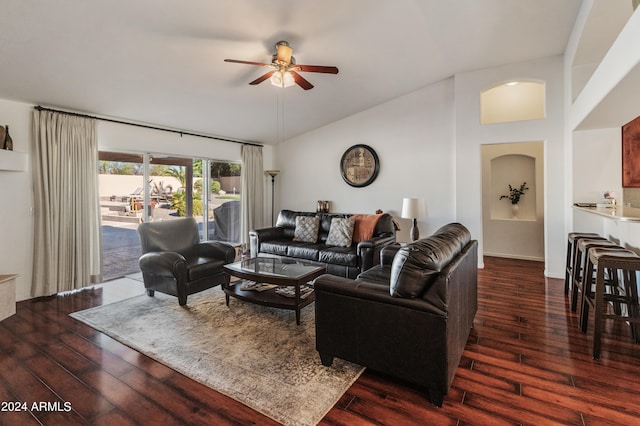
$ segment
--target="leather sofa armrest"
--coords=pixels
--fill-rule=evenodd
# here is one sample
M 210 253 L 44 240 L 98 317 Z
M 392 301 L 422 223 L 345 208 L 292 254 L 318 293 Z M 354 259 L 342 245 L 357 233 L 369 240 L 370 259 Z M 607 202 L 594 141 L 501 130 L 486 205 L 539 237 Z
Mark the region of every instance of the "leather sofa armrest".
M 230 263 L 234 261 L 236 256 L 235 250 L 232 245 L 224 242 L 218 241 L 205 241 L 197 245 L 197 251 L 199 256 L 207 257 L 216 259 L 220 259 L 225 261 L 225 263 Z
M 363 272 L 378 264 L 380 250 L 384 247 L 396 241 L 396 237 L 395 234 L 390 233 L 386 233 L 368 240 L 359 242 L 357 246 L 357 253 L 360 260 L 360 271 Z
M 139 260 L 139 264 L 140 268 L 143 273 L 177 278 L 181 276 L 186 279 L 187 273 L 186 258 L 177 252 L 167 252 L 149 252 L 141 256 Z
M 284 230 L 284 228 L 280 227 L 272 227 L 268 228 L 264 228 L 260 229 L 250 230 L 249 234 L 250 242 L 250 249 L 251 257 L 256 257 L 259 252 L 260 243 L 266 241 L 282 238 Z
M 396 242 L 388 245 L 382 248 L 380 252 L 380 264 L 384 266 L 391 266 L 394 258 L 396 254 L 402 246 L 401 244 Z

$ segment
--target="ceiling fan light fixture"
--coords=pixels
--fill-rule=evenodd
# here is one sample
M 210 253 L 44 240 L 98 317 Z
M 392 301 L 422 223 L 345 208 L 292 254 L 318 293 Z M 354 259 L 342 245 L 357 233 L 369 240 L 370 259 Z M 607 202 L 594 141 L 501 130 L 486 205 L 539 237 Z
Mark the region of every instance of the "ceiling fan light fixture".
M 299 74 L 301 72 L 307 72 L 333 74 L 338 74 L 338 68 L 334 66 L 306 65 L 296 64 L 296 60 L 292 55 L 292 49 L 288 42 L 284 41 L 279 41 L 276 45 L 277 52 L 272 55 L 271 63 L 265 63 L 233 59 L 224 59 L 225 62 L 237 63 L 266 67 L 272 69 L 249 83 L 251 85 L 257 85 L 269 79 L 272 85 L 283 88 L 296 84 L 305 90 L 310 90 L 315 86 Z
M 285 41 L 280 41 L 276 44 L 277 54 L 277 61 L 282 64 L 289 65 L 291 61 L 292 53 L 292 49 L 289 44 Z
M 271 84 L 275 86 L 284 88 L 289 87 L 295 84 L 295 81 L 293 76 L 290 72 L 286 71 L 278 71 L 274 72 L 270 79 Z

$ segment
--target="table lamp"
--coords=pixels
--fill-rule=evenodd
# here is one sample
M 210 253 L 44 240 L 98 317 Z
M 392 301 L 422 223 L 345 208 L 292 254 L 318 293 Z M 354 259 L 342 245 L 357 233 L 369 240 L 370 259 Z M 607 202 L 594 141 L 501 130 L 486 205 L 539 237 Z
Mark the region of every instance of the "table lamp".
M 425 203 L 423 199 L 413 198 L 404 198 L 403 201 L 401 217 L 408 219 L 412 219 L 412 227 L 410 231 L 410 236 L 412 241 L 415 241 L 419 239 L 419 232 L 417 224 L 417 218 L 421 218 L 426 217 L 426 208 Z

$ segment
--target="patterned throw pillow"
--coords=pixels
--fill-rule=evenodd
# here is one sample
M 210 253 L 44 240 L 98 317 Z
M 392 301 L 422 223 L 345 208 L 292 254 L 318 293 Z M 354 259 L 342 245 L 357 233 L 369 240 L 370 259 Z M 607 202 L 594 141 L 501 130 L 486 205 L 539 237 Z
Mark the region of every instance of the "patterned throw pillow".
M 293 241 L 314 243 L 317 241 L 320 221 L 319 217 L 311 216 L 297 216 L 296 219 L 296 224 Z
M 347 218 L 332 218 L 330 229 L 326 243 L 328 245 L 347 247 L 351 246 L 355 223 L 355 219 L 352 217 Z

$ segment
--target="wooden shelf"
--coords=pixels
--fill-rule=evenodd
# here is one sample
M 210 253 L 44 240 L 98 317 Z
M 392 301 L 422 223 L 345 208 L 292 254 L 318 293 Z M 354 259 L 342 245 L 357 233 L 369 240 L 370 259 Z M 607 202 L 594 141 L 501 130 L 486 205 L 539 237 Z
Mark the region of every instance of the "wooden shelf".
M 6 150 L 0 150 L 0 171 L 26 171 L 27 157 L 26 153 L 19 152 Z

